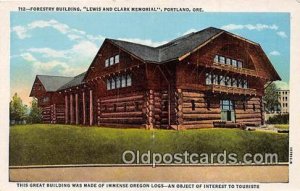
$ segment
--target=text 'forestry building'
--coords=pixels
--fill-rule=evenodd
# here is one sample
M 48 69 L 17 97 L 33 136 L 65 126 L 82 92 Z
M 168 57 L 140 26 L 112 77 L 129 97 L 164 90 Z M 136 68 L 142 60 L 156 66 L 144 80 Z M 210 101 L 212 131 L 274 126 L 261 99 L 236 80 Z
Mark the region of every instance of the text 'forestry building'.
M 264 123 L 263 106 L 262 97 L 264 93 L 265 84 L 281 79 L 259 44 L 220 29 L 210 27 L 198 32 L 188 34 L 157 47 L 152 47 L 134 43 L 106 38 L 87 71 L 74 77 L 37 75 L 32 88 L 30 96 L 38 98 L 38 104 L 42 108 L 43 122 L 48 123 L 74 124 L 129 127 L 133 126 L 149 128 L 183 129 L 211 127 L 229 124 L 242 125 L 260 125 Z

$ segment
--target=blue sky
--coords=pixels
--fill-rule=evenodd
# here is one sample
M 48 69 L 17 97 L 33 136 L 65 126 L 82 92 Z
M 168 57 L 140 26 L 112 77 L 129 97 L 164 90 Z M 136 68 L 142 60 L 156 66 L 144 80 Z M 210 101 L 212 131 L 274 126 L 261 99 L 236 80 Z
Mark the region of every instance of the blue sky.
M 163 13 L 118 13 L 114 12 L 102 13 L 79 13 L 65 12 L 33 13 L 11 12 L 11 95 L 17 92 L 22 98 L 27 105 L 32 99 L 28 97 L 36 74 L 60 75 L 71 76 L 81 73 L 87 69 L 100 46 L 105 38 L 112 38 L 125 40 L 155 46 L 159 45 L 187 33 L 197 31 L 211 26 L 224 29 L 253 41 L 260 43 L 262 47 L 278 72 L 284 82 L 279 85 L 286 86 L 289 82 L 290 54 L 290 17 L 288 13 Z

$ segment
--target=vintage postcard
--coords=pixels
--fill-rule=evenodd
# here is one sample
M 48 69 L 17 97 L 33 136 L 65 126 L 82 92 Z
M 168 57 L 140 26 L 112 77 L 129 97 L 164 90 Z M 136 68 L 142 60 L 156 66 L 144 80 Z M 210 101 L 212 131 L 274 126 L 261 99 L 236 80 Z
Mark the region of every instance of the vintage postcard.
M 229 0 L 221 2 L 187 1 L 159 2 L 122 1 L 90 2 L 44 2 L 40 1 L 24 2 L 1 2 L 1 55 L 2 61 L 1 110 L 2 128 L 1 147 L 4 154 L 1 164 L 1 190 L 175 190 L 296 190 L 300 188 L 297 173 L 299 169 L 299 148 L 298 139 L 299 107 L 297 107 L 299 94 L 298 74 L 299 36 L 299 1 L 254 1 L 248 2 Z

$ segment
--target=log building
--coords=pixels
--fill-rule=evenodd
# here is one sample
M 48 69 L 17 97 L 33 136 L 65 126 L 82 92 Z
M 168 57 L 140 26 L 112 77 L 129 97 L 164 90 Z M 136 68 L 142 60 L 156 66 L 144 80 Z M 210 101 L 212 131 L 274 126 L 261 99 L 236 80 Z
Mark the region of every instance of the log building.
M 266 84 L 281 79 L 259 44 L 223 30 L 211 27 L 197 32 L 188 34 L 157 47 L 153 47 L 114 39 L 105 39 L 87 71 L 74 77 L 51 76 L 37 75 L 32 88 L 30 96 L 38 98 L 38 103 L 42 110 L 44 123 L 55 123 L 128 127 L 135 126 L 139 127 L 143 126 L 148 129 L 157 128 L 187 129 L 220 126 L 229 124 L 240 125 L 260 125 L 264 123 L 263 106 L 262 98 Z

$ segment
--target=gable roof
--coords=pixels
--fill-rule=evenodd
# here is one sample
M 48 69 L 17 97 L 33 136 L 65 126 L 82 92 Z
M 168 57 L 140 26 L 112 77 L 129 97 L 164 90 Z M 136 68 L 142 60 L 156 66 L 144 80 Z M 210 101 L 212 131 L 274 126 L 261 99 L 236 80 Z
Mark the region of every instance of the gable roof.
M 58 90 L 61 90 L 76 86 L 81 85 L 83 82 L 84 77 L 86 73 L 87 72 L 84 72 L 74 77 L 68 82 L 62 85 Z
M 162 63 L 171 60 L 177 59 L 187 53 L 190 52 L 200 45 L 206 42 L 215 36 L 219 34 L 224 32 L 224 30 L 219 29 L 212 27 L 210 27 L 203 30 L 197 32 L 193 32 L 173 40 L 163 45 L 156 47 L 152 47 L 135 43 L 118 40 L 112 39 L 106 39 L 119 47 L 132 54 L 145 61 L 151 62 Z
M 74 78 L 72 77 L 56 76 L 40 75 L 35 76 L 40 80 L 44 87 L 47 92 L 52 92 L 57 91 L 60 87 L 68 82 Z
M 193 32 L 175 39 L 167 43 L 160 46 L 154 47 L 149 46 L 120 40 L 106 38 L 102 45 L 89 67 L 90 68 L 96 60 L 99 53 L 104 46 L 104 44 L 108 42 L 118 47 L 124 51 L 136 57 L 144 62 L 149 62 L 153 63 L 162 64 L 169 61 L 175 60 L 179 60 L 183 59 L 191 53 L 203 46 L 221 34 L 225 33 L 242 40 L 246 41 L 259 47 L 263 54 L 263 58 L 266 60 L 267 66 L 270 70 L 272 80 L 280 80 L 280 77 L 275 69 L 271 63 L 258 43 L 253 42 L 249 40 L 218 28 L 210 27 L 197 32 Z M 88 74 L 89 68 L 87 71 L 80 74 L 74 77 L 53 76 L 41 75 L 37 75 L 37 78 L 41 81 L 47 92 L 52 92 L 69 88 L 83 84 L 85 78 Z
M 33 85 L 29 96 L 34 96 L 34 87 L 36 82 L 39 81 L 43 86 L 46 92 L 53 92 L 57 91 L 60 87 L 70 81 L 73 77 L 56 76 L 42 75 L 37 75 L 36 77 Z

